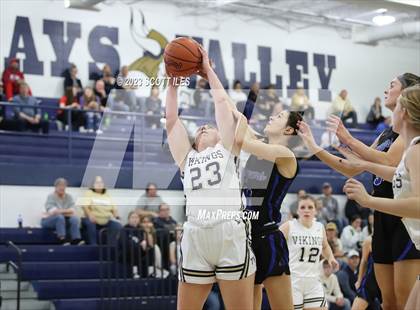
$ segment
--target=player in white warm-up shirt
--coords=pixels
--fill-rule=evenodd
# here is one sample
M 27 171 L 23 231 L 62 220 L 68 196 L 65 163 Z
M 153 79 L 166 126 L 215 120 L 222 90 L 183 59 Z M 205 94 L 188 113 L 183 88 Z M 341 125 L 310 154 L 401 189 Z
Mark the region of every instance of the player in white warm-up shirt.
M 239 153 L 239 145 L 236 135 L 236 124 L 229 106 L 224 103 L 230 99 L 209 63 L 207 53 L 202 51 L 203 62 L 201 68 L 203 74 L 208 79 L 215 104 L 217 128 L 209 125 L 202 126 L 196 131 L 193 145 L 191 145 L 186 130 L 178 116 L 177 89 L 169 84 L 166 100 L 166 126 L 168 133 L 168 141 L 171 153 L 181 172 L 186 200 L 187 220 L 183 227 L 179 262 L 178 309 L 202 309 L 214 282 L 218 282 L 226 309 L 252 309 L 253 301 L 253 288 L 255 269 L 255 259 L 250 244 L 250 235 L 249 222 L 241 218 L 242 204 L 236 157 Z
M 297 213 L 299 217 L 283 224 L 280 228 L 287 240 L 289 251 L 289 263 L 292 281 L 293 300 L 294 310 L 303 309 L 327 309 L 327 302 L 325 298 L 324 290 L 320 280 L 320 270 L 321 272 L 320 258 L 322 254 L 335 270 L 339 265 L 334 258 L 333 254 L 327 240 L 325 230 L 323 225 L 315 220 L 316 210 L 314 198 L 306 196 L 299 200 Z
M 393 125 L 395 132 L 399 133 L 405 143 L 405 150 L 402 159 L 397 168 L 385 166 L 364 161 L 357 158 L 352 158 L 353 162 L 363 168 L 368 166 L 370 171 L 393 183 L 394 199 L 379 198 L 370 196 L 361 183 L 353 179 L 349 179 L 344 187 L 345 192 L 349 198 L 357 201 L 361 206 L 377 210 L 386 213 L 402 217 L 403 222 L 412 241 L 407 246 L 407 250 L 414 245 L 416 249 L 420 251 L 420 135 L 420 84 L 404 89 L 397 101 L 397 105 L 393 112 Z M 404 272 L 400 271 L 400 276 L 404 277 L 406 284 L 398 290 L 397 307 L 400 310 L 404 309 L 408 310 L 420 308 L 420 298 L 416 297 L 420 294 L 420 281 L 416 281 L 416 275 L 420 275 L 420 264 L 418 259 L 413 259 L 408 262 Z

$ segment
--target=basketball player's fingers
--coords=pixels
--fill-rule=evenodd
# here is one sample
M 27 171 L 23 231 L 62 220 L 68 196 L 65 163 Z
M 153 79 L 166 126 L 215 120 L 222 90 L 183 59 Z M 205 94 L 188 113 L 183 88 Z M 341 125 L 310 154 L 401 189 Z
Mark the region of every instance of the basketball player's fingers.
M 341 118 L 333 114 L 331 114 L 328 119 L 331 120 L 335 121 L 339 123 L 341 122 Z

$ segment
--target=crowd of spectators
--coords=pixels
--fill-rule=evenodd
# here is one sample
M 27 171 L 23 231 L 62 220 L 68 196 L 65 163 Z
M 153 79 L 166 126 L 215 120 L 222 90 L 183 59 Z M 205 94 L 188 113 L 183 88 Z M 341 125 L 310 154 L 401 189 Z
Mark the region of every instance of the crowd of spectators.
M 162 99 L 159 87 L 155 86 L 151 88 L 148 98 L 139 98 L 124 81 L 129 77 L 129 68 L 125 64 L 115 73 L 109 64 L 104 64 L 101 71 L 92 75 L 93 82 L 85 87 L 78 75 L 78 68 L 73 63 L 63 74 L 63 94 L 58 103 L 59 108 L 54 117 L 51 109 L 42 115 L 39 121 L 24 119 L 15 111 L 11 121 L 5 114 L 4 109 L 0 107 L 0 129 L 25 131 L 27 130 L 48 132 L 48 124 L 52 118 L 56 120 L 58 130 L 67 130 L 71 127 L 74 131 L 87 132 L 101 132 L 100 125 L 104 111 L 131 112 L 141 112 L 146 114 L 146 126 L 150 128 L 160 128 L 163 115 Z M 249 109 L 248 113 L 252 113 L 251 123 L 257 130 L 271 115 L 275 115 L 285 109 L 302 111 L 307 122 L 317 124 L 316 110 L 308 95 L 308 90 L 299 85 L 291 93 L 290 101 L 281 99 L 273 84 L 261 86 L 257 81 L 245 86 L 237 79 L 228 91 L 233 103 L 240 109 Z M 12 58 L 2 75 L 2 83 L 0 91 L 0 99 L 21 104 L 29 104 L 34 101 L 38 107 L 42 107 L 41 101 L 32 96 L 31 90 L 25 79 L 24 73 L 19 69 L 20 59 Z M 203 79 L 199 79 L 196 83 L 195 89 L 191 93 L 191 98 L 183 109 L 197 116 L 210 117 L 214 114 L 214 109 L 208 83 Z M 327 113 L 339 116 L 350 127 L 358 127 L 358 113 L 350 101 L 348 91 L 344 88 L 332 101 Z M 366 123 L 370 125 L 372 129 L 382 130 L 390 125 L 390 118 L 383 117 L 381 103 L 381 99 L 377 97 L 372 105 L 366 118 Z M 31 99 L 21 100 L 20 84 L 25 82 L 28 89 L 26 97 Z M 68 124 L 69 112 L 71 116 L 71 124 Z M 246 105 L 251 101 L 253 102 L 252 107 Z
M 121 251 L 125 251 L 125 260 L 133 267 L 130 271 L 133 277 L 146 276 L 167 277 L 169 273 L 176 274 L 176 268 L 173 267 L 176 262 L 175 258 L 179 257 L 179 246 L 180 236 L 177 231 L 181 228 L 171 215 L 169 206 L 157 193 L 156 185 L 152 183 L 148 184 L 144 194 L 139 199 L 136 209 L 129 213 L 126 226 L 122 225 L 117 206 L 109 193 L 101 176 L 95 176 L 90 188 L 82 196 L 75 200 L 70 194 L 66 192 L 67 182 L 64 178 L 57 179 L 54 184 L 54 192 L 48 195 L 45 205 L 45 211 L 42 216 L 41 223 L 42 228 L 55 230 L 59 243 L 66 245 L 81 245 L 85 244 L 96 245 L 100 242 L 103 244 L 118 245 Z M 99 233 L 105 228 L 106 233 Z M 141 270 L 137 267 L 141 265 Z

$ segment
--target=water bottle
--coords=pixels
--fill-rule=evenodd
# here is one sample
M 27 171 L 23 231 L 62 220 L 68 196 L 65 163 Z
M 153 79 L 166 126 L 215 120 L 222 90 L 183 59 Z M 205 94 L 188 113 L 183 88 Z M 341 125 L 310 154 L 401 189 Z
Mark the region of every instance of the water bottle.
M 133 272 L 132 270 L 133 274 L 133 279 L 139 279 L 140 277 L 140 275 L 138 273 L 138 268 L 137 266 L 133 266 Z
M 18 226 L 19 228 L 23 228 L 23 218 L 21 214 L 19 214 L 18 217 L 17 222 L 18 220 Z
M 45 112 L 44 115 L 44 120 L 47 121 L 49 120 L 49 116 L 47 112 Z

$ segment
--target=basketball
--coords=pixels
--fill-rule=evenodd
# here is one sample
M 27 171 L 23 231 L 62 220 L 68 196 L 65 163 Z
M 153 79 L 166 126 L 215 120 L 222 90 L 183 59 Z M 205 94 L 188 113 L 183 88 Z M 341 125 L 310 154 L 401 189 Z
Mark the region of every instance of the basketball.
M 167 74 L 172 77 L 187 77 L 198 72 L 202 62 L 202 58 L 198 43 L 192 39 L 185 37 L 180 37 L 170 42 L 166 47 L 164 53 L 164 60 Z

